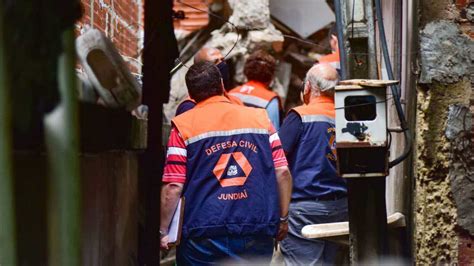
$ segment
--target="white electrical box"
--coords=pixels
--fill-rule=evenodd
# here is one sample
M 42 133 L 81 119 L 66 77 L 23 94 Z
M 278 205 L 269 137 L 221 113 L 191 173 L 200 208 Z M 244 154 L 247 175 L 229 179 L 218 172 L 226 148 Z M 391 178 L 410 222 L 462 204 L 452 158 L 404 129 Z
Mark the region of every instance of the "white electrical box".
M 388 159 L 387 118 L 387 99 L 386 86 L 399 83 L 396 81 L 374 80 L 363 80 L 359 79 L 342 81 L 335 89 L 336 127 L 336 145 L 338 160 L 338 169 L 339 175 L 345 178 L 369 177 L 384 176 L 388 175 Z

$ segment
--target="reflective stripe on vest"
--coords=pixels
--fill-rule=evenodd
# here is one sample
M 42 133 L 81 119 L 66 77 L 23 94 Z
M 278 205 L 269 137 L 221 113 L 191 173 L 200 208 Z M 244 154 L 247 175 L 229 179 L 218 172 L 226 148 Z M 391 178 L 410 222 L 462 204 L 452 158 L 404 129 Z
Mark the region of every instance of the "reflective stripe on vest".
M 336 69 L 340 69 L 340 56 L 338 52 L 336 52 L 323 56 L 319 59 L 319 63 L 324 64 L 328 64 L 332 66 L 332 67 Z
M 258 235 L 275 236 L 278 230 L 279 214 L 278 192 L 269 136 L 271 125 L 266 115 L 266 111 L 232 104 L 224 96 L 216 96 L 198 104 L 195 108 L 172 120 L 186 144 L 187 164 L 186 182 L 183 194 L 186 199 L 183 228 L 182 233 L 183 238 L 200 237 L 212 237 L 226 235 Z
M 259 82 L 255 81 L 249 81 L 243 85 L 235 88 L 228 93 L 237 97 L 247 106 L 262 108 L 266 108 L 272 100 L 276 98 L 280 101 L 280 99 L 276 93 L 266 88 L 266 86 Z M 279 103 L 280 109 L 281 107 L 281 103 Z

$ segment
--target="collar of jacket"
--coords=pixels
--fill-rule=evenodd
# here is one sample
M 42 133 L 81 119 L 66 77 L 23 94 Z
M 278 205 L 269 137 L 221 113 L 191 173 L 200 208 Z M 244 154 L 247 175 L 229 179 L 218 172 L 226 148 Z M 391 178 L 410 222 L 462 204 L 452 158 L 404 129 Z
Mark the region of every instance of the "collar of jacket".
M 255 80 L 251 80 L 244 84 L 246 85 L 256 87 L 262 88 L 267 90 L 271 90 L 263 83 Z
M 211 104 L 219 102 L 223 102 L 230 103 L 229 99 L 222 95 L 217 95 L 219 96 L 213 96 L 205 100 L 198 103 L 197 102 L 197 107 L 202 107 Z
M 309 104 L 307 105 L 311 105 L 323 103 L 334 103 L 334 98 L 332 97 L 322 96 L 321 96 L 311 99 Z

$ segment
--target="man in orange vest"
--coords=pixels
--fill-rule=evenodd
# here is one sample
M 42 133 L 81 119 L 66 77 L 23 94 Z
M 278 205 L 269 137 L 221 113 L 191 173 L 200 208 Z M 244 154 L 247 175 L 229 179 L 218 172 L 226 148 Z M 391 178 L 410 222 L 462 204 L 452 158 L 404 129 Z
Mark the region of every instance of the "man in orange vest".
M 248 80 L 248 82 L 231 90 L 230 95 L 238 97 L 247 106 L 261 108 L 265 109 L 275 128 L 278 130 L 280 125 L 280 113 L 282 110 L 282 104 L 279 96 L 268 87 L 273 79 L 276 67 L 276 60 L 269 54 L 262 50 L 257 50 L 256 52 L 252 53 L 246 61 L 244 68 L 244 73 Z
M 189 94 L 197 103 L 196 107 L 172 119 L 173 126 L 169 139 L 167 156 L 164 170 L 161 203 L 160 234 L 161 248 L 168 249 L 168 229 L 180 195 L 185 197 L 181 242 L 177 248 L 177 265 L 205 265 L 217 263 L 242 263 L 247 264 L 257 261 L 268 264 L 272 259 L 274 238 L 281 240 L 285 237 L 288 229 L 288 207 L 291 194 L 292 180 L 278 134 L 273 127 L 264 110 L 231 104 L 228 98 L 223 96 L 224 89 L 217 66 L 210 62 L 199 62 L 190 67 L 186 75 L 186 82 Z
M 292 197 L 290 205 L 289 236 L 280 244 L 286 265 L 333 265 L 338 246 L 328 241 L 304 238 L 301 234 L 301 230 L 305 225 L 348 221 L 347 196 L 347 187 L 344 179 L 337 175 L 336 167 L 334 87 L 337 83 L 338 76 L 336 70 L 327 64 L 319 64 L 312 67 L 306 75 L 303 96 L 305 104 L 290 110 L 279 131 L 283 148 L 287 156 L 291 172 L 294 178 Z
M 319 60 L 320 65 L 321 64 L 328 64 L 330 65 L 338 71 L 339 71 L 340 67 L 340 56 L 339 51 L 337 34 L 335 25 L 330 29 L 329 36 L 329 42 L 332 52 L 332 53 L 321 57 Z
M 224 60 L 223 56 L 219 49 L 207 47 L 205 47 L 198 51 L 198 52 L 194 57 L 194 63 L 206 61 L 214 63 L 218 68 L 222 78 L 226 91 L 229 87 L 230 82 L 228 66 Z M 195 107 L 196 103 L 192 98 L 189 97 L 182 102 L 181 102 L 177 108 L 175 116 L 183 113 Z M 230 95 L 225 91 L 225 95 L 233 104 L 243 105 L 242 101 L 238 98 Z

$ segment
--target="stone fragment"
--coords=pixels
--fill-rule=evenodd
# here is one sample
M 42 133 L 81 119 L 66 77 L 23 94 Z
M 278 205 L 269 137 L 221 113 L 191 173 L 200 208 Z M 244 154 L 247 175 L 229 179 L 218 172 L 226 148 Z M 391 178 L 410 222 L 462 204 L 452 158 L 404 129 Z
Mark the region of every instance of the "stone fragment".
M 466 9 L 466 17 L 470 22 L 474 22 L 474 3 L 470 3 L 468 7 Z
M 472 116 L 468 107 L 461 105 L 455 104 L 449 106 L 448 116 L 447 121 L 445 133 L 446 137 L 450 140 L 454 140 L 458 136 L 460 132 L 469 132 L 472 126 Z
M 454 22 L 443 20 L 441 21 L 431 22 L 425 26 L 420 35 L 421 73 L 419 83 L 431 83 L 435 80 L 444 83 L 454 83 L 460 80 L 465 75 L 473 75 L 474 71 L 473 63 L 474 57 L 474 42 L 462 33 Z
M 229 4 L 233 11 L 232 15 L 229 20 L 232 24 L 233 23 L 236 27 L 248 30 L 260 30 L 264 29 L 268 27 L 270 23 L 270 19 L 269 0 L 228 0 Z

